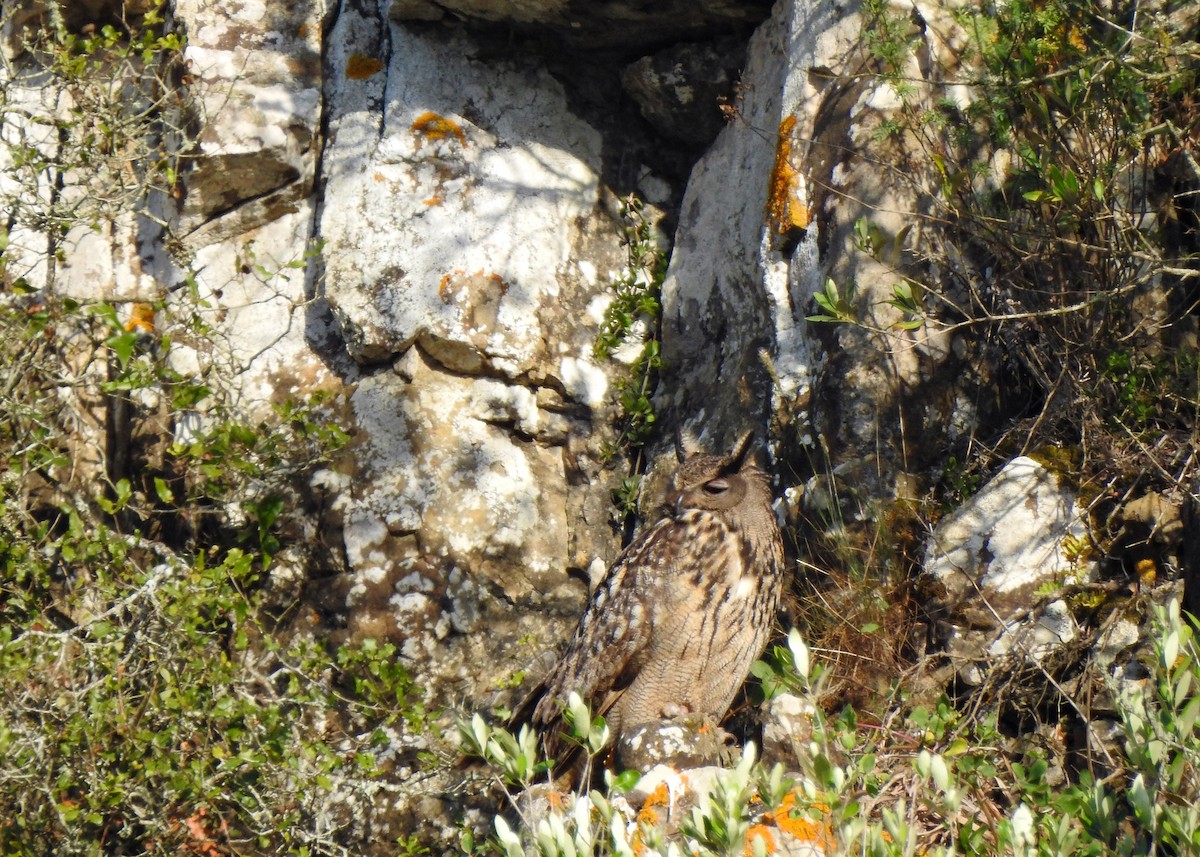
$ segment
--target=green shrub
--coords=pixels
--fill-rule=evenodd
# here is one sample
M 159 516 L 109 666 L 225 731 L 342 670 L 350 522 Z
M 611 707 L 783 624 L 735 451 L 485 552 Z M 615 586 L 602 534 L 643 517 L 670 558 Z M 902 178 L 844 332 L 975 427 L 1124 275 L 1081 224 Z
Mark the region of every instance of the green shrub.
M 643 816 L 628 806 L 611 776 L 605 791 L 571 794 L 539 818 L 494 818 L 496 837 L 489 845 L 468 838 L 469 852 L 568 857 L 579 854 L 624 855 L 634 853 L 736 855 L 766 853 L 763 839 L 749 835 L 766 811 L 773 811 L 778 826 L 809 831 L 828 855 L 1015 855 L 1193 853 L 1200 847 L 1200 783 L 1195 773 L 1200 762 L 1200 699 L 1193 693 L 1200 679 L 1200 655 L 1194 623 L 1181 617 L 1178 601 L 1150 611 L 1154 654 L 1148 695 L 1132 684 L 1111 685 L 1127 738 L 1111 762 L 1112 774 L 1099 782 L 1085 772 L 1065 786 L 1049 787 L 1044 780 L 1047 763 L 1034 753 L 1019 760 L 995 724 L 995 712 L 961 713 L 945 698 L 867 724 L 849 707 L 831 718 L 818 705 L 828 672 L 816 662 L 796 631 L 754 673 L 771 676 L 769 696 L 787 692 L 799 696 L 811 734 L 795 734 L 796 753 L 789 770 L 755 763 L 755 747 L 749 744 L 740 762 L 715 781 L 710 792 L 698 795 L 676 830 L 650 829 Z M 525 789 L 546 765 L 531 761 L 528 775 L 506 781 Z M 503 768 L 512 758 L 505 750 L 487 758 Z M 497 748 L 511 744 L 491 729 L 486 736 Z
M 643 203 L 632 194 L 623 203 L 623 242 L 627 251 L 627 262 L 619 277 L 612 283 L 613 299 L 607 309 L 594 346 L 594 357 L 599 360 L 611 358 L 623 347 L 631 347 L 637 350 L 628 360 L 628 369 L 615 385 L 620 407 L 619 437 L 609 454 L 623 453 L 630 457 L 632 474 L 614 495 L 614 502 L 622 515 L 636 514 L 640 488 L 640 474 L 644 468 L 641 450 L 655 434 L 657 417 L 652 399 L 663 364 L 660 354 L 661 288 L 669 257 L 656 244 L 653 225 L 643 213 Z
M 341 853 L 342 828 L 356 822 L 352 805 L 370 792 L 378 752 L 401 731 L 425 729 L 419 692 L 397 661 L 394 647 L 364 644 L 332 652 L 306 635 L 288 634 L 275 617 L 295 608 L 299 590 L 284 596 L 264 584 L 277 569 L 276 557 L 301 543 L 288 521 L 300 512 L 307 477 L 344 443 L 347 435 L 330 420 L 321 399 L 278 406 L 272 418 L 253 424 L 239 422 L 219 381 L 183 377 L 169 367 L 170 338 L 142 332 L 126 352 L 111 305 L 81 305 L 39 293 L 35 313 L 18 301 L 0 312 L 6 336 L 0 346 L 14 372 L 0 395 L 5 411 L 0 479 L 0 846 L 5 854 L 164 854 L 232 848 L 257 853 Z M 152 458 L 108 445 L 85 472 L 75 423 L 87 401 L 127 415 L 134 435 L 172 422 L 204 404 L 203 421 L 187 435 L 155 435 Z M 101 375 L 75 371 L 81 353 L 106 366 Z M 123 460 L 130 475 L 111 481 L 112 456 Z
M 858 247 L 893 269 L 898 277 L 890 304 L 902 313 L 895 326 L 920 335 L 924 321 L 990 348 L 1005 365 L 989 370 L 1009 423 L 986 428 L 1001 434 L 1016 427 L 1023 447 L 1089 440 L 1084 471 L 1102 484 L 1120 475 L 1161 465 L 1139 440 L 1148 432 L 1194 439 L 1199 390 L 1195 360 L 1173 356 L 1195 335 L 1196 276 L 1200 258 L 1200 226 L 1194 201 L 1200 182 L 1194 151 L 1198 130 L 1194 99 L 1200 68 L 1195 16 L 1182 8 L 1089 2 L 975 2 L 953 11 L 965 41 L 951 68 L 941 68 L 936 54 L 925 84 L 912 80 L 917 38 L 910 16 L 879 0 L 865 3 L 864 43 L 880 81 L 900 95 L 901 107 L 885 120 L 895 128 L 871 151 L 899 180 L 914 179 L 910 187 L 927 228 L 885 237 L 866 215 L 855 228 Z M 814 320 L 855 320 L 829 308 L 838 292 L 835 284 L 819 300 L 824 312 Z M 960 102 L 947 97 L 953 86 L 966 96 Z
M 192 277 L 172 294 L 135 303 L 67 298 L 56 274 L 67 234 L 152 213 L 173 190 L 186 163 L 195 118 L 182 65 L 182 41 L 156 12 L 84 33 L 71 33 L 53 2 L 41 27 L 27 30 L 26 56 L 4 73 L 39 83 L 40 113 L 18 102 L 15 83 L 0 93 L 6 226 L 0 237 L 0 615 L 0 852 L 7 855 L 190 854 L 344 854 L 363 840 L 363 809 L 377 788 L 378 766 L 403 736 L 427 729 L 420 691 L 397 661 L 395 648 L 367 642 L 334 651 L 284 618 L 297 615 L 310 540 L 303 525 L 314 471 L 331 466 L 349 438 L 337 421 L 338 403 L 322 394 L 247 411 L 227 367 L 235 364 Z M 290 266 L 308 265 L 316 249 Z

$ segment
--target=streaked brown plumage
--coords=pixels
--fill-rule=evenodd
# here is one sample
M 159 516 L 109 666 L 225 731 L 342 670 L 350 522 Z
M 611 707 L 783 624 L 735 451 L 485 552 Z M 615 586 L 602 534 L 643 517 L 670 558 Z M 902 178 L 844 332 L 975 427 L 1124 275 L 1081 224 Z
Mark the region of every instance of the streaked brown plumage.
M 674 713 L 722 717 L 766 642 L 779 605 L 784 554 L 767 475 L 750 461 L 751 435 L 747 433 L 727 456 L 695 455 L 682 464 L 675 478 L 667 515 L 640 534 L 614 563 L 593 595 L 566 650 L 526 709 L 533 704 L 531 721 L 544 731 L 550 753 L 557 750 L 562 710 L 569 693 L 576 690 L 595 713 L 604 714 L 614 737 Z

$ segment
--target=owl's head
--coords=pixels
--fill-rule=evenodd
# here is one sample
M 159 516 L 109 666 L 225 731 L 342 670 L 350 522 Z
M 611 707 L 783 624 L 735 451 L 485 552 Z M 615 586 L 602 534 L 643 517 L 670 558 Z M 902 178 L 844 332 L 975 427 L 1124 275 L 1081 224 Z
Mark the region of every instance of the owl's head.
M 757 505 L 765 503 L 769 510 L 771 499 L 769 485 L 765 473 L 754 464 L 752 454 L 754 435 L 747 431 L 736 443 L 731 453 L 723 456 L 709 455 L 693 455 L 682 464 L 674 479 L 674 491 L 670 503 L 677 513 L 686 509 L 725 510 L 734 509 L 747 502 Z

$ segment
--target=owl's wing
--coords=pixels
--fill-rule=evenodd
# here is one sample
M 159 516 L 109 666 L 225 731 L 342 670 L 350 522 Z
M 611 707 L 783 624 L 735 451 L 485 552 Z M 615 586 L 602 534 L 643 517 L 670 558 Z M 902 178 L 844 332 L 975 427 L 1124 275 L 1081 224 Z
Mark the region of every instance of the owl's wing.
M 597 715 L 606 713 L 638 674 L 650 653 L 651 636 L 658 617 L 671 615 L 687 588 L 679 577 L 693 574 L 708 561 L 705 545 L 686 537 L 687 530 L 670 517 L 657 523 L 631 544 L 616 561 L 594 594 L 565 653 L 548 677 L 532 718 L 535 724 L 548 725 L 557 720 L 569 694 L 575 690 Z

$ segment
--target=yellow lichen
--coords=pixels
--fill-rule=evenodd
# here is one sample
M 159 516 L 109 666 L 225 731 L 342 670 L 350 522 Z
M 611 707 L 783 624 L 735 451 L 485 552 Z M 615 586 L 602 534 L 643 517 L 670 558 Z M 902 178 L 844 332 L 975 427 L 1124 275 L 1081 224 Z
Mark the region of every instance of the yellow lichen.
M 1157 581 L 1158 567 L 1154 559 L 1147 557 L 1138 560 L 1135 564 L 1135 571 L 1140 585 L 1146 587 L 1153 587 Z
M 153 333 L 155 329 L 155 310 L 152 304 L 140 302 L 133 304 L 130 317 L 125 326 L 125 330 L 130 332 L 139 331 L 149 333 Z
M 779 126 L 775 160 L 771 173 L 766 210 L 766 216 L 770 229 L 777 234 L 784 235 L 795 229 L 805 230 L 811 221 L 810 212 L 804 200 L 800 199 L 801 177 L 793 162 L 793 134 L 797 120 L 794 114 L 784 118 Z
M 1077 26 L 1072 25 L 1069 30 L 1067 36 L 1068 43 L 1078 51 L 1086 54 L 1089 50 L 1089 46 L 1083 34 Z
M 433 141 L 455 138 L 463 146 L 467 145 L 465 135 L 460 125 L 454 121 L 432 112 L 427 111 L 419 115 L 412 124 L 410 129 L 414 134 Z
M 835 845 L 833 833 L 828 824 L 815 822 L 804 817 L 801 810 L 796 807 L 796 792 L 791 792 L 784 798 L 779 807 L 773 811 L 764 814 L 763 820 L 773 824 L 781 831 L 801 842 L 810 842 L 821 848 L 824 852 L 829 853 L 833 850 Z M 823 804 L 812 804 L 807 809 L 820 814 L 828 814 L 831 808 Z
M 347 78 L 358 80 L 369 78 L 383 69 L 384 64 L 380 59 L 357 53 L 351 55 L 347 61 L 345 72 Z
M 769 829 L 764 825 L 759 824 L 751 826 L 747 834 L 744 850 L 746 857 L 751 857 L 755 854 L 754 845 L 756 839 L 762 839 L 765 849 L 765 854 L 772 854 L 776 852 L 776 843 Z

